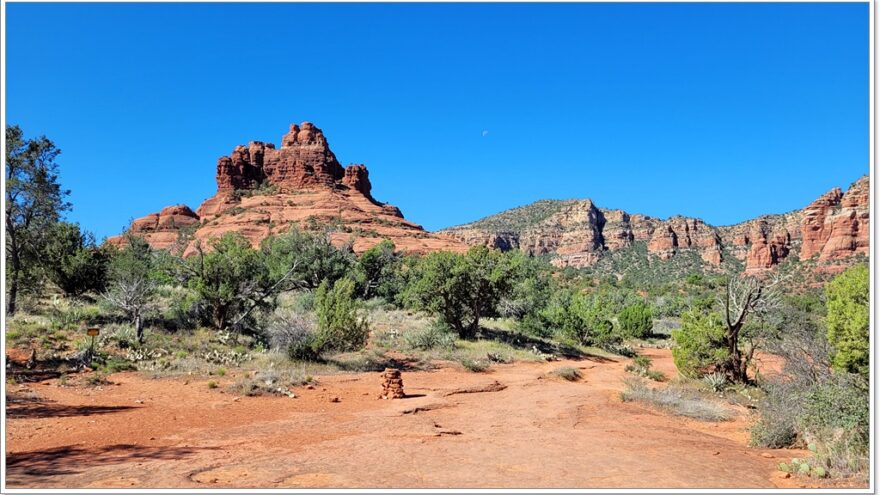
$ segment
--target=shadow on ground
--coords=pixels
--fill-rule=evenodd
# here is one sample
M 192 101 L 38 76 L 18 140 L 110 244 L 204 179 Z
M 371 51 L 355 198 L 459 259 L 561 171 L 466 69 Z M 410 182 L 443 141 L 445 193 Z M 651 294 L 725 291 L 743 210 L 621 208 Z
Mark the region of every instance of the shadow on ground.
M 14 453 L 7 456 L 6 467 L 10 481 L 31 476 L 41 477 L 74 474 L 95 466 L 122 464 L 134 461 L 165 460 L 181 460 L 205 450 L 217 450 L 213 447 L 205 448 L 181 447 L 148 447 L 125 444 L 117 444 L 102 447 L 88 448 L 73 446 L 65 446 L 33 451 Z
M 485 328 L 481 328 L 481 337 L 488 340 L 494 340 L 505 343 L 519 349 L 530 350 L 536 350 L 545 354 L 551 354 L 561 356 L 568 359 L 581 360 L 588 360 L 603 363 L 616 361 L 606 357 L 584 352 L 579 349 L 561 344 L 553 343 L 537 338 L 518 333 L 502 330 Z
M 130 406 L 87 406 L 62 405 L 37 397 L 7 395 L 7 408 L 6 413 L 8 418 L 37 418 L 87 416 L 106 414 L 124 411 L 137 408 Z

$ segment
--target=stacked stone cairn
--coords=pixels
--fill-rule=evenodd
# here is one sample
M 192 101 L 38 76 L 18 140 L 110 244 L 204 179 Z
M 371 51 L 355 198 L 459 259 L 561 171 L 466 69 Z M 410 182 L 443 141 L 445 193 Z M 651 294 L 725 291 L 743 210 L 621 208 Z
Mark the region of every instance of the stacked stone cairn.
M 405 396 L 400 370 L 387 367 L 381 375 L 380 383 L 382 384 L 383 390 L 380 398 L 385 399 L 393 399 L 404 398 Z

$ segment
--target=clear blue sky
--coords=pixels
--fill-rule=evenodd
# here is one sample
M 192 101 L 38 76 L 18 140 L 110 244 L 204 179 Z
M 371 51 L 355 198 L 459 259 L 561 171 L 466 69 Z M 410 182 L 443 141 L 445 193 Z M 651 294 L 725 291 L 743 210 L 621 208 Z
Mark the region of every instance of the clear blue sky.
M 675 214 L 698 216 L 716 225 L 799 208 L 835 185 L 845 187 L 869 170 L 868 4 L 297 4 L 7 4 L 7 122 L 20 124 L 28 135 L 46 134 L 59 145 L 63 185 L 73 190 L 71 218 L 102 237 L 120 232 L 130 219 L 182 202 L 194 208 L 214 193 L 216 159 L 252 139 L 279 143 L 290 122 L 311 121 L 323 129 L 340 162 L 367 164 L 377 199 L 399 206 L 407 217 L 431 230 L 466 222 L 542 198 L 592 198 L 600 206 L 664 217 Z

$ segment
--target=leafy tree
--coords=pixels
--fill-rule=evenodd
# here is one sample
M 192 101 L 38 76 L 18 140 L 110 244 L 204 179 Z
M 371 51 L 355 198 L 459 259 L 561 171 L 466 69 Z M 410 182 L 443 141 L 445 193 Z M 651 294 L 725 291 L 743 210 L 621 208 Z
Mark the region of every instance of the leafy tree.
M 88 232 L 81 231 L 79 225 L 65 222 L 60 222 L 52 226 L 50 235 L 45 248 L 44 255 L 45 268 L 50 280 L 69 296 L 79 296 L 89 291 L 102 291 L 105 285 L 108 257 L 106 250 L 100 248 L 95 245 L 94 236 Z
M 142 343 L 144 338 L 143 329 L 143 322 L 152 302 L 156 289 L 157 284 L 153 276 L 155 263 L 152 249 L 146 241 L 138 237 L 126 235 L 127 246 L 114 254 L 109 262 L 107 291 L 103 295 L 104 299 L 113 307 L 122 312 L 129 318 L 134 327 L 138 342 Z
M 334 247 L 327 236 L 303 231 L 293 226 L 288 232 L 266 239 L 261 246 L 270 272 L 269 277 L 277 280 L 287 274 L 291 267 L 295 267 L 294 272 L 287 278 L 285 283 L 313 289 L 318 287 L 323 280 L 335 281 L 345 276 L 351 269 L 354 262 L 354 255 L 350 245 L 341 249 Z
M 859 264 L 851 267 L 839 275 L 826 286 L 827 308 L 827 326 L 828 340 L 833 348 L 832 364 L 836 369 L 868 376 L 870 368 L 869 315 L 869 273 L 867 264 Z
M 625 307 L 618 316 L 618 321 L 623 334 L 630 337 L 643 338 L 649 336 L 653 326 L 652 313 L 651 309 L 647 304 L 641 303 L 637 303 Z
M 324 350 L 350 351 L 360 349 L 366 344 L 369 333 L 369 327 L 366 319 L 360 316 L 361 306 L 354 296 L 355 292 L 355 283 L 346 277 L 338 280 L 331 285 L 327 280 L 321 283 L 315 294 L 315 305 L 318 329 L 313 349 L 318 353 Z
M 58 221 L 60 213 L 70 208 L 65 198 L 70 192 L 62 189 L 58 181 L 58 167 L 54 160 L 61 153 L 50 140 L 44 136 L 35 139 L 25 140 L 22 130 L 17 126 L 6 126 L 6 202 L 5 206 L 6 244 L 7 314 L 15 314 L 19 290 L 31 288 L 40 280 L 40 257 L 49 239 L 50 227 Z
M 205 320 L 217 329 L 223 329 L 229 327 L 248 328 L 250 314 L 256 309 L 274 307 L 277 295 L 282 291 L 305 286 L 307 278 L 315 275 L 314 269 L 322 263 L 309 248 L 299 249 L 302 244 L 298 232 L 276 238 L 268 238 L 259 250 L 253 249 L 249 241 L 239 233 L 229 232 L 218 238 L 211 239 L 206 249 L 200 242 L 196 242 L 196 254 L 188 258 L 172 257 L 173 268 L 167 276 L 173 279 L 181 280 L 194 291 L 199 302 L 205 309 Z M 329 256 L 339 251 L 330 246 Z
M 672 331 L 672 336 L 676 345 L 672 351 L 674 362 L 679 371 L 684 375 L 690 377 L 698 377 L 725 361 L 729 358 L 729 352 L 725 342 L 726 327 L 717 313 L 704 313 L 700 311 L 691 310 L 682 314 L 682 324 L 680 328 Z
M 253 249 L 248 240 L 238 233 L 227 233 L 219 238 L 213 239 L 209 242 L 209 251 L 204 250 L 200 244 L 197 245 L 197 254 L 182 261 L 188 286 L 193 290 L 207 310 L 206 321 L 217 329 L 223 329 L 238 324 L 254 309 L 267 303 L 267 298 L 274 294 L 270 290 L 273 285 L 270 281 L 269 268 L 265 262 L 261 252 Z
M 553 290 L 553 281 L 550 275 L 552 266 L 546 260 L 524 255 L 519 252 L 514 252 L 507 255 L 519 258 L 514 261 L 518 265 L 516 281 L 508 294 L 500 299 L 499 312 L 502 316 L 520 319 L 533 318 L 541 310 L 547 306 Z
M 465 255 L 448 252 L 433 252 L 420 259 L 416 265 L 407 287 L 407 297 L 415 306 L 440 316 L 443 321 L 457 332 L 461 338 L 472 339 L 477 335 L 480 317 L 495 315 L 500 299 L 509 294 L 517 279 L 519 258 L 482 246 L 471 247 Z
M 383 297 L 387 300 L 392 300 L 398 290 L 397 283 L 401 257 L 395 250 L 394 242 L 386 239 L 364 252 L 356 262 L 354 272 L 360 295 L 365 299 L 377 296 Z

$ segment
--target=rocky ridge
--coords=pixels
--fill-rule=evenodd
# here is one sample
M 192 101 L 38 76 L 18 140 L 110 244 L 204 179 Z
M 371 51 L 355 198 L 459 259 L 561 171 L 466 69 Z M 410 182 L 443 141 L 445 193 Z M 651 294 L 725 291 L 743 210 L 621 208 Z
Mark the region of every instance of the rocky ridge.
M 536 255 L 553 255 L 553 263 L 559 266 L 585 267 L 594 264 L 604 253 L 616 251 L 645 241 L 648 252 L 663 260 L 669 260 L 683 250 L 696 250 L 706 265 L 718 267 L 727 256 L 742 261 L 747 273 L 761 273 L 778 265 L 795 252 L 803 259 L 815 258 L 821 269 L 835 271 L 841 266 L 837 261 L 848 259 L 857 254 L 868 254 L 869 230 L 869 177 L 864 176 L 851 185 L 845 193 L 838 188 L 833 189 L 801 210 L 779 215 L 767 215 L 735 225 L 718 227 L 712 226 L 697 218 L 675 216 L 665 220 L 623 211 L 599 208 L 590 200 L 545 200 L 510 210 L 464 225 L 446 229 L 440 232 L 470 245 L 486 245 L 504 249 L 518 249 Z

